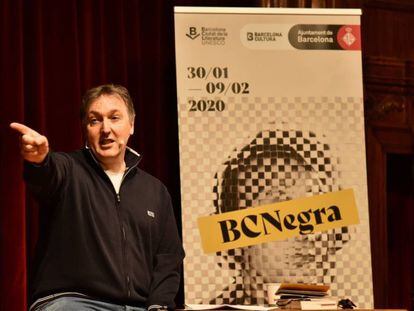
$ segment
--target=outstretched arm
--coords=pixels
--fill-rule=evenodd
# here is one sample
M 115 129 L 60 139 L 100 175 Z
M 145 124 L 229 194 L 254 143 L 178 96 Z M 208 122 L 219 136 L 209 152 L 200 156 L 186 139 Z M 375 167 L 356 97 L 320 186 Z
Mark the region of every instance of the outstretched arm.
M 47 155 L 49 151 L 49 144 L 47 138 L 34 130 L 24 125 L 19 123 L 14 122 L 10 124 L 10 127 L 21 134 L 20 143 L 20 148 L 22 157 L 27 161 L 33 163 L 39 164 L 43 162 Z
M 10 127 L 21 134 L 20 141 L 20 149 L 22 157 L 25 161 L 24 166 L 24 178 L 29 188 L 34 195 L 40 199 L 48 199 L 52 197 L 61 186 L 63 181 L 65 180 L 66 173 L 70 162 L 68 157 L 64 154 L 50 152 L 49 144 L 47 138 L 39 133 L 23 124 L 17 123 L 11 123 Z

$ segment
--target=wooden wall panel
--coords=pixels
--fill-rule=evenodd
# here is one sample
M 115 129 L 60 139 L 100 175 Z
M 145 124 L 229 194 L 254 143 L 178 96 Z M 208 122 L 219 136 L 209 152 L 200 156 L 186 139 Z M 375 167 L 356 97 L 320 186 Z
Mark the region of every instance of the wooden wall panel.
M 412 276 L 414 259 L 412 249 L 413 231 L 409 225 L 407 215 L 412 215 L 413 203 L 411 186 L 404 188 L 411 174 L 407 159 L 412 159 L 414 152 L 414 117 L 413 113 L 414 85 L 414 43 L 412 31 L 414 27 L 414 1 L 362 1 L 361 7 L 363 11 L 362 21 L 365 105 L 367 148 L 367 162 L 369 193 L 372 256 L 375 308 L 405 308 L 412 311 L 414 285 Z M 395 159 L 399 157 L 406 159 L 405 166 Z M 405 191 L 396 191 L 396 189 L 405 189 Z
M 414 0 L 334 0 L 292 1 L 262 0 L 269 6 L 285 6 L 327 8 L 361 8 L 363 13 L 361 18 L 362 32 L 365 118 L 366 124 L 367 164 L 373 276 L 375 308 L 402 308 L 413 310 L 414 303 L 413 238 L 412 219 L 414 207 L 412 180 L 407 177 L 411 172 L 410 168 L 394 160 L 403 155 L 406 164 L 414 155 Z M 411 186 L 405 187 L 407 180 L 411 180 Z M 405 215 L 403 223 L 398 215 Z M 405 191 L 395 191 L 404 187 Z M 393 179 L 388 178 L 392 172 Z

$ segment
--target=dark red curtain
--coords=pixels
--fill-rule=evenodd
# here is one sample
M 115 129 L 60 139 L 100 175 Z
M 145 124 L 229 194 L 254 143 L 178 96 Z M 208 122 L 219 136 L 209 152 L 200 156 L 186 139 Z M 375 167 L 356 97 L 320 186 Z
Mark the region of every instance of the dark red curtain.
M 22 1 L 0 2 L 0 94 L 2 94 L 0 102 L 0 191 L 0 243 L 0 310 L 24 310 L 26 302 L 26 238 L 25 189 L 21 180 L 22 165 L 18 157 L 18 145 L 7 128 L 8 120 L 22 120 L 24 116 L 23 45 L 23 26 Z
M 129 89 L 134 100 L 137 114 L 135 133 L 130 142 L 131 146 L 144 155 L 141 167 L 162 180 L 170 191 L 176 211 L 177 222 L 180 228 L 180 201 L 178 140 L 175 71 L 173 5 L 230 6 L 253 6 L 261 4 L 261 0 L 207 0 L 203 1 L 191 0 L 60 0 L 0 0 L 0 204 L 0 310 L 20 311 L 27 308 L 27 288 L 30 272 L 30 263 L 37 237 L 37 207 L 26 192 L 22 177 L 22 161 L 19 155 L 18 136 L 7 127 L 11 121 L 22 122 L 47 136 L 53 150 L 68 151 L 82 147 L 82 141 L 78 114 L 81 96 L 88 88 L 105 83 L 122 84 Z M 181 288 L 177 303 L 183 303 L 183 292 Z
M 0 95 L 0 170 L 1 174 L 0 225 L 1 234 L 0 255 L 0 310 L 26 310 L 28 302 L 26 296 L 31 254 L 36 240 L 36 207 L 26 192 L 22 177 L 22 163 L 18 148 L 18 136 L 7 127 L 11 121 L 22 122 L 48 136 L 52 149 L 62 151 L 69 151 L 82 146 L 79 116 L 80 97 L 88 88 L 105 83 L 122 84 L 129 89 L 135 102 L 137 114 L 135 132 L 130 144 L 143 154 L 142 167 L 162 180 L 171 191 L 179 222 L 179 173 L 173 27 L 173 4 L 164 0 L 141 1 L 114 0 L 110 1 L 90 0 L 80 1 L 62 0 L 0 0 Z

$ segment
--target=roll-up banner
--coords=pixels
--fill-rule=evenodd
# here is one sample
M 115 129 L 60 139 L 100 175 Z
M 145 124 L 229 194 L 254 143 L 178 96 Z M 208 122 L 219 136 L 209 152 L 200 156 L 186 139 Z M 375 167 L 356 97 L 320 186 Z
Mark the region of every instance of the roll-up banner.
M 268 283 L 308 283 L 329 285 L 331 296 L 351 298 L 360 308 L 373 308 L 364 133 L 360 23 L 360 10 L 347 9 L 295 9 L 175 7 L 175 26 L 183 237 L 184 246 L 187 254 L 184 265 L 185 303 L 267 304 L 266 287 Z

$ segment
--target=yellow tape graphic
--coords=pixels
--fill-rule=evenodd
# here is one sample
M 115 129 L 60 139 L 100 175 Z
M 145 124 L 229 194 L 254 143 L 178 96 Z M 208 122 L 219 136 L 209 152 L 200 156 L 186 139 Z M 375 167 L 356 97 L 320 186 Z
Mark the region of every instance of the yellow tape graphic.
M 258 244 L 270 241 L 281 240 L 291 237 L 324 231 L 331 229 L 359 223 L 358 210 L 356 206 L 353 189 L 345 190 L 277 203 L 220 214 L 198 218 L 198 225 L 204 252 L 208 253 Z

